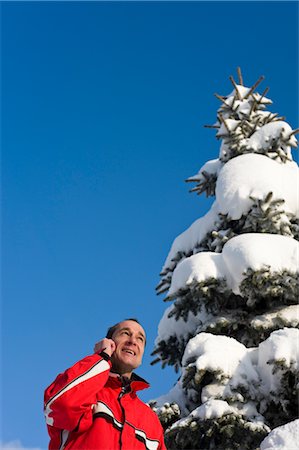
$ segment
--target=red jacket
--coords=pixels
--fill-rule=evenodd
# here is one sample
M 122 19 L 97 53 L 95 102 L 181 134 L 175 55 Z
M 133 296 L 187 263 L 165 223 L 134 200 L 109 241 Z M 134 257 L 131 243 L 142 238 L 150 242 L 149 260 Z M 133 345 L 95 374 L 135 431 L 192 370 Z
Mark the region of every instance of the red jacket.
M 80 361 L 60 375 L 56 379 L 45 391 L 45 413 L 50 439 L 49 450 L 71 449 L 76 450 L 165 450 L 162 427 L 156 414 L 136 396 L 136 391 L 144 389 L 150 386 L 142 379 L 133 373 L 131 382 L 127 387 L 123 387 L 120 377 L 110 373 L 111 363 L 102 356 L 94 354 Z

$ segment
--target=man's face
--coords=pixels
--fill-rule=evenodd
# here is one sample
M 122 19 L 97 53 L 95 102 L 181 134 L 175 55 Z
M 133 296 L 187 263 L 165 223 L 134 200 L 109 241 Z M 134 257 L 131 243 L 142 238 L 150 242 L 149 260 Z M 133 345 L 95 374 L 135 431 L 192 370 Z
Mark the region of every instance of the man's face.
M 136 321 L 126 320 L 127 321 L 120 322 L 117 327 L 112 336 L 112 338 L 116 345 L 116 349 L 111 357 L 112 367 L 116 372 L 122 375 L 130 376 L 133 370 L 137 368 L 141 364 L 144 351 L 146 337 L 144 330 Z

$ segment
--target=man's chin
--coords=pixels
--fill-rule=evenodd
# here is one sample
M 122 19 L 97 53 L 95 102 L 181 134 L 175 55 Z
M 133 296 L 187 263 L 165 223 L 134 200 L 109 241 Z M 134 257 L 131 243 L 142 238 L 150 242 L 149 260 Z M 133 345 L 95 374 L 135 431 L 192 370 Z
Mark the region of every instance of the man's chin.
M 128 373 L 132 373 L 139 365 L 136 364 L 138 363 L 123 361 L 118 361 L 120 360 L 115 361 L 112 356 L 111 360 L 112 366 L 112 371 L 116 373 L 119 373 L 120 375 Z

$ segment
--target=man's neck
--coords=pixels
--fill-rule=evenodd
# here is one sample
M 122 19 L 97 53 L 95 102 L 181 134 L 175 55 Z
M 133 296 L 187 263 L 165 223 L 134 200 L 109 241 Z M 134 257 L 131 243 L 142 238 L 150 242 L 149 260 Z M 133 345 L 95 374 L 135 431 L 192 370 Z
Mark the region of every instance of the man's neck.
M 110 373 L 116 376 L 118 376 L 122 378 L 126 378 L 130 380 L 132 375 L 132 372 L 125 373 L 121 373 L 117 371 L 116 371 L 112 368 L 110 371 Z

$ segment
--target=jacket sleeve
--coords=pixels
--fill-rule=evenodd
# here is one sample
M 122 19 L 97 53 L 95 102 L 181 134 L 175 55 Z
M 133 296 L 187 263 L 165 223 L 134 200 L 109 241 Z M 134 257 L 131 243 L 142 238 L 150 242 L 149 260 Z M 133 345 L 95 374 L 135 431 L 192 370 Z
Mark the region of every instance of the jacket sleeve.
M 45 390 L 45 414 L 47 425 L 62 429 L 71 431 L 76 429 L 82 431 L 88 428 L 92 423 L 92 408 L 96 401 L 96 393 L 103 387 L 108 379 L 111 363 L 99 354 L 94 354 L 84 358 L 63 373 L 58 375 L 54 382 Z

